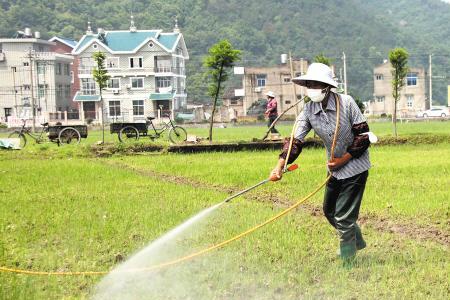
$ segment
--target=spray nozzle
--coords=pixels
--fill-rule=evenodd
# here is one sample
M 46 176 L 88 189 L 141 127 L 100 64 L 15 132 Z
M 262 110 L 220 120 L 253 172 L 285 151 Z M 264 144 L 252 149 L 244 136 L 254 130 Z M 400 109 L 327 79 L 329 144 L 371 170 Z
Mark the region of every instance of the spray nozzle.
M 284 173 L 296 170 L 297 168 L 298 170 L 298 166 L 297 164 L 293 164 L 291 165 L 287 168 L 284 170 Z

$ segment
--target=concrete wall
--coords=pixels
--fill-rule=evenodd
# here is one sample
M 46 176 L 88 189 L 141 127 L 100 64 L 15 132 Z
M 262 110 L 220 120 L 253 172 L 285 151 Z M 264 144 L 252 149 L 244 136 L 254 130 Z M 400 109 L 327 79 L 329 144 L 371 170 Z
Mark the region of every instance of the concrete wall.
M 247 115 L 248 108 L 255 102 L 260 99 L 266 99 L 265 94 L 269 91 L 273 91 L 276 95 L 276 99 L 278 103 L 278 108 L 280 112 L 284 110 L 297 101 L 306 91 L 302 86 L 295 85 L 295 97 L 294 94 L 294 89 L 290 80 L 291 78 L 291 72 L 289 63 L 271 67 L 249 67 L 245 68 L 245 72 L 243 80 L 243 86 L 245 93 L 243 104 L 243 109 L 244 115 Z M 301 61 L 293 61 L 294 76 L 299 76 L 301 72 L 306 73 L 308 66 L 308 62 L 305 60 Z M 259 74 L 266 74 L 266 85 L 263 87 L 258 87 L 256 76 Z M 291 115 L 296 115 L 296 110 L 294 108 L 286 114 Z
M 378 115 L 385 114 L 392 115 L 394 110 L 394 99 L 392 95 L 392 77 L 391 68 L 392 70 L 391 63 L 387 62 L 374 69 L 374 96 L 372 101 L 370 101 L 369 109 L 369 113 L 373 115 Z M 397 105 L 398 117 L 413 117 L 418 111 L 426 109 L 426 75 L 423 68 L 410 68 L 410 73 L 417 73 L 417 86 L 404 86 L 401 91 L 401 96 Z M 408 97 L 412 97 L 413 103 L 412 107 L 408 107 L 407 102 Z M 384 101 L 380 102 L 376 97 L 384 97 Z

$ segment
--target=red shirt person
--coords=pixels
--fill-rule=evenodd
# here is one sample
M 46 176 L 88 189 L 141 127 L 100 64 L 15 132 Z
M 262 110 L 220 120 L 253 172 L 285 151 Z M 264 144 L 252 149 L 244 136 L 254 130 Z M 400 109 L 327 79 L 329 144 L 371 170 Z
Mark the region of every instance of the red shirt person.
M 278 116 L 277 107 L 277 102 L 275 98 L 275 94 L 271 91 L 270 90 L 267 94 L 266 92 L 267 99 L 268 101 L 265 113 L 268 117 L 269 121 L 268 122 L 268 126 L 270 129 L 270 127 L 274 121 Z M 272 133 L 278 133 L 278 132 L 275 128 L 275 126 L 273 126 L 270 131 Z

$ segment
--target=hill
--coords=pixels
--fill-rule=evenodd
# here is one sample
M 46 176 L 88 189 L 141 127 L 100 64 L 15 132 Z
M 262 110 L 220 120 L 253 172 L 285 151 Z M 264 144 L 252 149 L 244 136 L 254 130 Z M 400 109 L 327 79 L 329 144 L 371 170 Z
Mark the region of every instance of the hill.
M 109 0 L 85 1 L 53 0 L 44 2 L 8 0 L 0 2 L 0 36 L 12 36 L 16 30 L 27 26 L 42 32 L 44 37 L 56 35 L 78 38 L 84 33 L 88 19 L 96 27 L 111 29 L 123 29 L 128 27 L 130 11 L 134 14 L 138 28 L 159 28 L 170 31 L 173 27 L 175 15 L 178 19 L 190 51 L 191 60 L 188 65 L 188 93 L 198 99 L 207 100 L 206 89 L 202 74 L 201 62 L 209 47 L 220 39 L 228 38 L 236 48 L 243 50 L 243 66 L 278 63 L 280 54 L 290 51 L 297 57 L 311 59 L 321 52 L 332 59 L 338 69 L 342 64 L 341 58 L 343 50 L 347 55 L 349 91 L 365 100 L 371 98 L 373 89 L 372 68 L 386 59 L 389 49 L 399 46 L 407 48 L 411 55 L 411 66 L 428 66 L 428 54 L 433 53 L 433 74 L 447 76 L 450 56 L 448 52 L 449 42 L 450 5 L 439 0 L 291 0 L 272 1 L 266 0 L 239 1 L 235 0 L 224 1 L 216 0 L 129 1 Z M 448 79 L 434 80 L 433 87 L 434 99 L 443 103 L 446 99 Z

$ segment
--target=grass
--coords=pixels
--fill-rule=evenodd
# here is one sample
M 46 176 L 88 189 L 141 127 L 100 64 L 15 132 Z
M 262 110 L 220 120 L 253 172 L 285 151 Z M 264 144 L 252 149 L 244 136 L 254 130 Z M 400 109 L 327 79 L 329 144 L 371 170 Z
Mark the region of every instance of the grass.
M 450 216 L 449 190 L 445 188 L 450 186 L 450 161 L 441 159 L 445 157 L 450 157 L 450 148 L 446 143 L 431 146 L 427 145 L 411 146 L 390 146 L 372 147 L 370 151 L 373 167 L 370 171 L 369 179 L 363 205 L 363 211 L 383 216 L 388 215 L 394 218 L 409 219 L 419 216 L 416 221 L 422 224 L 428 224 L 432 223 L 439 227 L 448 226 L 441 218 Z M 266 178 L 276 162 L 278 152 L 264 151 L 262 152 L 241 152 L 237 155 L 225 155 L 221 153 L 208 153 L 192 155 L 166 155 L 162 157 L 153 156 L 117 158 L 122 162 L 143 169 L 148 169 L 162 173 L 179 175 L 212 184 L 219 183 L 224 186 L 236 186 L 242 189 Z M 275 191 L 295 199 L 311 191 L 323 181 L 326 176 L 325 163 L 326 159 L 323 149 L 305 149 L 296 162 L 301 166 L 296 173 L 286 175 L 284 180 L 276 184 L 270 183 L 260 189 L 267 192 Z M 320 206 L 319 200 L 315 205 Z
M 136 156 L 117 156 L 99 159 L 88 158 L 83 145 L 58 147 L 50 144 L 28 146 L 22 151 L 0 151 L 0 265 L 24 269 L 53 271 L 108 270 L 147 244 L 197 212 L 224 199 L 228 194 L 209 187 L 220 184 L 222 191 L 244 188 L 265 178 L 277 160 L 277 152 L 271 151 L 182 155 L 171 154 Z M 357 265 L 350 269 L 344 268 L 334 255 L 338 244 L 336 235 L 323 217 L 315 217 L 303 210 L 297 211 L 227 247 L 167 272 L 178 272 L 180 280 L 198 288 L 202 298 L 323 299 L 447 299 L 450 292 L 448 277 L 450 266 L 448 246 L 431 241 L 379 230 L 371 226 L 363 226 L 369 247 L 358 255 Z M 438 228 L 444 234 L 449 232 L 450 199 L 449 195 L 450 149 L 446 142 L 434 145 L 375 146 L 371 148 L 372 167 L 362 206 L 362 213 L 374 217 Z M 250 199 L 238 198 L 223 207 L 181 243 L 188 249 L 200 249 L 230 237 L 271 217 L 282 208 L 269 201 L 254 201 L 275 194 L 296 200 L 319 185 L 325 178 L 324 149 L 305 149 L 299 159 L 300 169 L 276 183 L 270 183 L 258 189 Z M 87 276 L 71 277 L 32 276 L 0 273 L 0 299 L 77 299 L 89 297 L 93 288 L 100 278 Z M 449 122 L 431 122 L 423 127 L 402 128 L 404 134 L 422 132 L 444 134 Z M 177 183 L 167 181 L 164 176 L 146 176 L 130 170 L 123 165 L 171 176 L 175 175 L 200 183 L 193 186 L 182 180 Z M 322 197 L 320 193 L 310 201 L 319 208 Z M 98 138 L 95 132 L 88 143 Z M 388 136 L 387 128 L 378 127 Z M 221 137 L 227 140 L 228 132 Z

